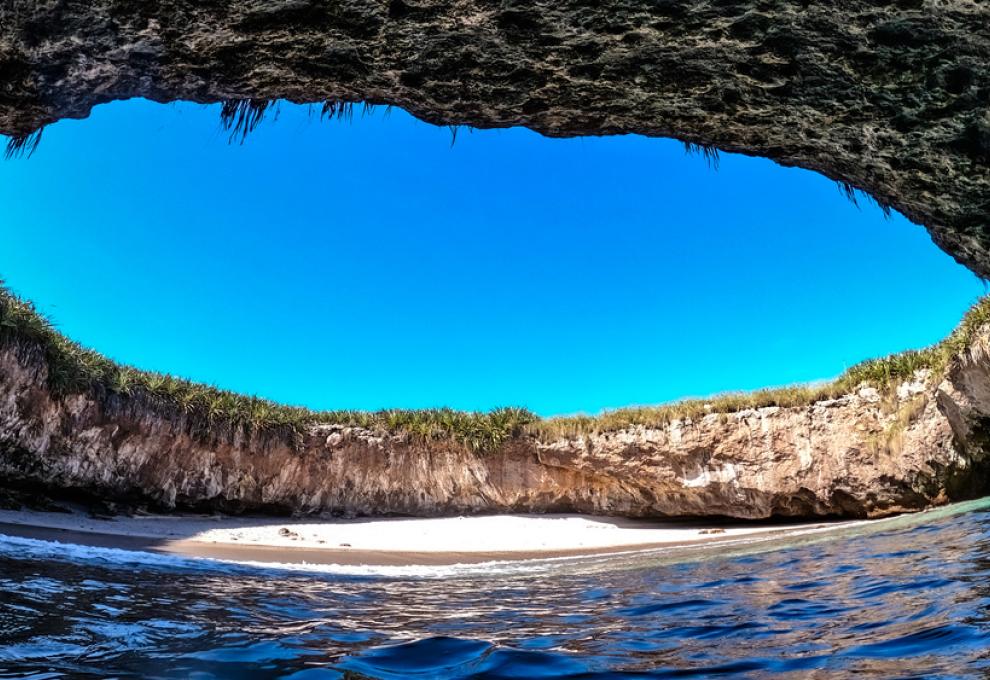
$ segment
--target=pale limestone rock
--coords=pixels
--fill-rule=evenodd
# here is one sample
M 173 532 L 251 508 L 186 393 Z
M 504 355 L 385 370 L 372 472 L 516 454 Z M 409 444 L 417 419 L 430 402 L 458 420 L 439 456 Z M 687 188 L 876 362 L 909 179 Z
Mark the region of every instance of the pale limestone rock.
M 13 484 L 33 483 L 178 507 L 233 511 L 274 509 L 302 513 L 442 515 L 500 511 L 573 511 L 634 516 L 875 516 L 922 508 L 987 492 L 990 444 L 990 328 L 983 328 L 939 380 L 919 374 L 887 396 L 868 390 L 796 408 L 771 407 L 674 421 L 663 427 L 642 427 L 544 441 L 521 435 L 490 453 L 475 453 L 451 440 L 419 441 L 407 435 L 316 424 L 300 437 L 258 433 L 239 428 L 232 432 L 196 433 L 183 415 L 137 397 L 82 395 L 56 400 L 46 389 L 46 367 L 38 354 L 13 346 L 0 347 L 0 475 Z

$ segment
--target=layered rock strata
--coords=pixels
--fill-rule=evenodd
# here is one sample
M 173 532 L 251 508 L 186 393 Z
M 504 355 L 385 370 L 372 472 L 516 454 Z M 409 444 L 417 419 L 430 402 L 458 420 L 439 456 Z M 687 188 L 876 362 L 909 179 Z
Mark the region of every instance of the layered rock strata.
M 0 474 L 9 486 L 32 486 L 149 504 L 159 508 L 365 515 L 400 514 L 427 516 L 466 513 L 571 511 L 639 517 L 724 516 L 742 518 L 841 516 L 864 517 L 914 510 L 987 492 L 990 457 L 990 324 L 976 332 L 968 347 L 953 359 L 943 377 L 922 372 L 885 395 L 867 386 L 843 397 L 792 408 L 764 408 L 672 421 L 663 426 L 556 438 L 522 433 L 489 452 L 476 453 L 453 440 L 423 440 L 399 433 L 330 426 L 311 426 L 301 434 L 253 433 L 246 426 L 203 431 L 180 412 L 138 396 L 93 393 L 55 398 L 48 389 L 44 356 L 27 344 L 11 342 L 0 348 Z

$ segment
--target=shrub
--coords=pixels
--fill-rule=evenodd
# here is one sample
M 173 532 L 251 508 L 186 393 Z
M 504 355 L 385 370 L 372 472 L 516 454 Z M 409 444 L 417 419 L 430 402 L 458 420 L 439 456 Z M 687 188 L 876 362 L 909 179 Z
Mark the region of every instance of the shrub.
M 952 358 L 967 347 L 977 329 L 990 322 L 990 296 L 976 303 L 949 337 L 934 346 L 867 361 L 852 367 L 833 382 L 820 386 L 802 385 L 744 393 L 723 394 L 707 399 L 686 400 L 659 406 L 618 409 L 593 416 L 582 415 L 542 419 L 523 407 L 505 407 L 486 412 L 465 412 L 446 408 L 411 410 L 392 409 L 372 412 L 348 410 L 316 412 L 303 408 L 278 404 L 262 398 L 240 394 L 169 375 L 123 366 L 66 338 L 30 304 L 13 295 L 0 280 L 0 344 L 41 353 L 48 371 L 48 387 L 56 397 L 87 392 L 98 395 L 128 395 L 180 413 L 205 426 L 231 429 L 241 427 L 262 431 L 300 433 L 310 426 L 322 424 L 356 427 L 430 440 L 452 440 L 480 452 L 496 449 L 512 438 L 527 435 L 544 438 L 571 437 L 594 432 L 615 431 L 636 426 L 659 427 L 674 420 L 774 406 L 799 407 L 846 394 L 865 384 L 887 392 L 922 368 L 941 375 Z

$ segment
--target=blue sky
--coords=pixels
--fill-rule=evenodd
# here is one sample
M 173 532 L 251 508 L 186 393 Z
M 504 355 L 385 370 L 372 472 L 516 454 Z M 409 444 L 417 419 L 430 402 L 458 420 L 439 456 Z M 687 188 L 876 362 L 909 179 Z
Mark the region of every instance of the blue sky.
M 861 359 L 938 341 L 985 287 L 932 244 L 926 232 L 897 214 L 887 221 L 873 205 L 852 206 L 826 178 L 759 159 L 724 154 L 718 172 L 671 140 L 624 137 L 553 140 L 522 129 L 460 132 L 452 147 L 450 130 L 421 123 L 399 110 L 355 117 L 353 122 L 323 121 L 306 107 L 285 105 L 241 145 L 229 143 L 218 125 L 218 108 L 135 100 L 98 107 L 89 119 L 52 124 L 33 158 L 0 162 L 0 274 L 15 291 L 35 301 L 67 335 L 120 361 L 312 408 L 450 407 L 479 410 L 513 403 L 549 416 L 829 378 Z

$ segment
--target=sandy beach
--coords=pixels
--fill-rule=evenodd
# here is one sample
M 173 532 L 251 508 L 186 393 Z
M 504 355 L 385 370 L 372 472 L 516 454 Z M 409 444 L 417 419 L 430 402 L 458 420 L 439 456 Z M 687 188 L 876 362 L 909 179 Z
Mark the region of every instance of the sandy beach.
M 503 515 L 421 519 L 393 518 L 316 520 L 304 519 L 186 515 L 123 516 L 99 520 L 81 512 L 61 513 L 26 511 L 0 511 L 0 534 L 77 544 L 240 561 L 357 565 L 437 565 L 576 556 L 684 546 L 840 526 L 836 524 L 731 524 L 684 522 L 667 522 L 573 515 Z

